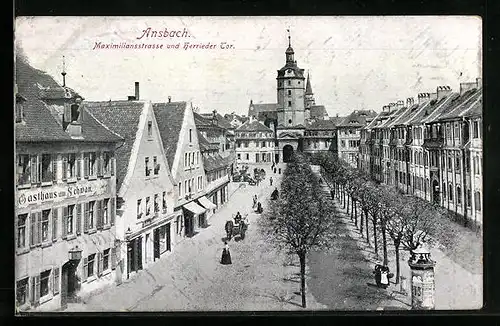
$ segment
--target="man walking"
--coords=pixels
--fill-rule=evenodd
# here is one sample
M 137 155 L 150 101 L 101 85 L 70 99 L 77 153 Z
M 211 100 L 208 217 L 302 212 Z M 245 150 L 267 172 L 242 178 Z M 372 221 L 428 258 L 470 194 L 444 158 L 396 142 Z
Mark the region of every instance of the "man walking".
M 270 177 L 270 186 L 274 185 L 273 184 L 273 179 L 274 178 Z

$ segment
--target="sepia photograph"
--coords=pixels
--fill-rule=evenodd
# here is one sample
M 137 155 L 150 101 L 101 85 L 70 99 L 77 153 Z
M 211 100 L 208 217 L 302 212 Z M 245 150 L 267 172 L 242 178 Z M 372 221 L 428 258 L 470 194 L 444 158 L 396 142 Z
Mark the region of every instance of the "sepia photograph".
M 477 16 L 183 16 L 158 17 L 22 16 L 15 18 L 14 76 L 15 190 L 14 214 L 15 314 L 106 312 L 390 311 L 477 310 L 483 308 L 483 152 L 482 19 Z

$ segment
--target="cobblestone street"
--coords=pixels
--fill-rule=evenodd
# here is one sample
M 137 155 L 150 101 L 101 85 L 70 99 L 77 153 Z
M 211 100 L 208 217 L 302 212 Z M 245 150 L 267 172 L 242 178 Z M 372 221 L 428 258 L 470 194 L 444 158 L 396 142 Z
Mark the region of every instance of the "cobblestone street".
M 111 287 L 99 294 L 90 297 L 84 304 L 73 305 L 65 311 L 183 311 L 202 310 L 206 311 L 229 310 L 289 310 L 300 309 L 300 295 L 293 293 L 300 290 L 297 274 L 300 269 L 296 266 L 284 266 L 285 255 L 274 251 L 259 235 L 255 221 L 261 216 L 251 211 L 252 197 L 256 193 L 266 210 L 267 200 L 276 183 L 269 185 L 269 170 L 268 174 L 261 186 L 247 186 L 239 189 L 233 194 L 228 203 L 209 219 L 209 226 L 193 237 L 185 240 L 168 256 L 161 259 L 146 270 L 141 270 L 137 276 L 117 287 Z M 238 236 L 229 242 L 233 265 L 220 265 L 220 260 L 225 234 L 223 223 L 238 211 L 243 215 L 247 213 L 250 223 L 245 239 L 240 241 Z M 308 309 L 320 309 L 326 307 L 315 302 L 309 293 L 308 298 Z M 279 176 L 271 174 L 277 182 Z

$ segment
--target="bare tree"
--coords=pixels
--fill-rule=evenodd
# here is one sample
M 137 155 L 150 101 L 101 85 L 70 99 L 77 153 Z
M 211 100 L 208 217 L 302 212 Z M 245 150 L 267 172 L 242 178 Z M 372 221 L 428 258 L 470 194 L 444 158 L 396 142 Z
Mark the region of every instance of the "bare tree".
M 298 256 L 300 263 L 301 287 L 302 307 L 306 308 L 305 272 L 307 254 L 312 250 L 320 250 L 328 248 L 332 245 L 335 233 L 334 226 L 335 210 L 330 201 L 321 196 L 318 179 L 311 169 L 308 163 L 303 160 L 300 154 L 295 154 L 285 170 L 281 186 L 281 194 L 280 199 L 271 202 L 268 212 L 261 218 L 259 223 L 262 233 L 281 250 L 293 251 Z

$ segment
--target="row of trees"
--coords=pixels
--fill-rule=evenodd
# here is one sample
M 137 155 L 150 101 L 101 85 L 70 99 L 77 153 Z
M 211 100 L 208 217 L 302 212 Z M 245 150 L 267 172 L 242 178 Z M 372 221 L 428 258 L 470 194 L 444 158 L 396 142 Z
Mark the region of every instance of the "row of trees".
M 306 299 L 305 278 L 307 254 L 312 250 L 323 250 L 332 246 L 335 233 L 334 227 L 335 209 L 331 200 L 323 195 L 318 178 L 312 170 L 309 162 L 301 153 L 295 152 L 284 171 L 281 183 L 279 199 L 270 201 L 268 208 L 259 222 L 259 226 L 263 235 L 280 250 L 296 254 L 300 262 L 300 271 L 302 307 L 306 309 Z
M 337 199 L 350 215 L 351 219 L 370 245 L 370 228 L 373 235 L 374 251 L 378 257 L 381 245 L 383 257 L 383 264 L 388 265 L 389 261 L 387 251 L 389 241 L 395 249 L 396 277 L 396 284 L 400 280 L 400 250 L 414 251 L 424 242 L 430 242 L 433 231 L 433 221 L 441 213 L 438 207 L 417 197 L 403 194 L 396 188 L 373 182 L 368 176 L 357 169 L 351 167 L 332 153 L 317 153 L 309 157 L 310 163 L 321 167 L 323 177 L 332 186 L 332 197 Z

